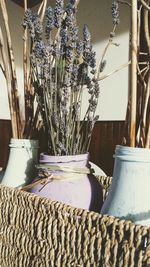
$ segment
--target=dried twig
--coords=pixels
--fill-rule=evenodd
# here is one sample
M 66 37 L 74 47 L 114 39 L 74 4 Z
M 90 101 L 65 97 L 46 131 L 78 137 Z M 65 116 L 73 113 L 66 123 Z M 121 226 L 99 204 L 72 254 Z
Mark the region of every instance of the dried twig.
M 38 14 L 39 16 L 41 12 L 43 7 L 44 1 L 42 1 L 38 9 L 37 15 Z
M 137 1 L 133 0 L 132 1 L 132 31 L 131 50 L 131 112 L 130 131 L 130 146 L 133 147 L 135 146 L 135 142 L 136 124 L 136 109 L 137 91 Z
M 11 122 L 12 130 L 12 134 L 14 138 L 17 137 L 17 125 L 15 109 L 13 99 L 14 101 L 14 94 L 12 90 L 12 80 L 9 65 L 7 62 L 6 50 L 5 52 L 4 47 L 4 40 L 1 28 L 0 26 L 0 41 L 1 53 L 3 61 L 3 62 L 5 73 L 6 82 L 8 94 L 9 107 L 10 111 Z
M 150 7 L 149 6 L 144 0 L 140 0 L 144 7 L 149 11 L 150 11 Z
M 111 33 L 110 34 L 110 38 L 109 36 L 108 43 L 106 45 L 106 47 L 105 47 L 99 63 L 97 74 L 97 80 L 101 79 L 100 78 L 100 73 L 102 72 L 100 72 L 102 64 L 104 60 L 104 58 L 106 54 L 108 49 L 112 43 L 113 42 L 113 38 L 115 35 L 116 27 L 116 23 L 113 27 L 113 29 Z
M 127 1 L 123 0 L 119 0 L 117 1 L 121 4 L 125 4 L 129 6 L 130 8 L 131 6 L 131 4 Z
M 103 80 L 108 77 L 114 74 L 123 69 L 131 64 L 131 61 L 129 61 L 129 62 L 122 65 L 116 69 L 109 73 L 100 77 L 99 80 L 99 81 Z
M 24 27 L 23 38 L 23 61 L 24 77 L 24 89 L 25 105 L 25 121 L 26 121 L 28 117 L 26 105 L 26 98 L 28 94 L 28 77 L 27 70 L 28 72 L 27 65 L 28 65 L 27 60 L 27 51 L 28 47 L 27 42 L 27 31 L 26 27 Z M 27 9 L 27 0 L 24 0 L 24 11 L 28 10 Z
M 145 148 L 150 148 L 150 119 L 149 117 L 149 122 L 147 135 L 146 140 Z
M 47 4 L 47 0 L 43 0 L 42 12 L 41 17 L 41 24 L 43 21 L 46 9 Z

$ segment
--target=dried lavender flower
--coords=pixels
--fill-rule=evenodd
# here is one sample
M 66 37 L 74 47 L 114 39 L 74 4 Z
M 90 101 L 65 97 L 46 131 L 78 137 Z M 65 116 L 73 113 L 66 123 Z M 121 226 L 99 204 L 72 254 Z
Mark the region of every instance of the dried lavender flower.
M 111 9 L 112 13 L 113 23 L 114 25 L 118 25 L 120 21 L 119 18 L 119 5 L 118 0 L 112 0 L 112 5 Z
M 72 74 L 71 79 L 71 84 L 74 88 L 77 84 L 78 74 L 79 69 L 79 65 L 73 64 Z
M 65 28 L 61 28 L 60 32 L 61 44 L 62 45 L 66 45 L 68 40 L 68 36 L 67 29 Z
M 88 47 L 89 49 L 89 44 L 91 47 L 91 35 L 87 25 L 85 23 L 83 30 L 83 40 L 85 47 Z
M 63 11 L 64 1 L 62 0 L 56 0 L 56 5 L 54 9 L 54 24 L 56 28 L 60 28 L 61 26 L 62 21 L 62 17 L 64 10 Z
M 43 30 L 41 22 L 39 16 L 36 14 L 35 13 L 32 17 L 32 21 L 34 26 L 35 36 L 35 37 L 38 41 L 39 38 L 41 38 L 42 32 Z
M 97 105 L 97 99 L 95 99 L 91 98 L 90 100 L 89 98 L 89 111 L 91 112 L 95 112 Z
M 78 27 L 74 25 L 70 25 L 69 28 L 69 33 L 70 45 L 72 48 L 76 48 L 76 43 L 78 40 Z
M 24 14 L 24 18 L 23 23 L 22 22 L 23 27 L 27 27 L 27 28 L 29 31 L 31 38 L 34 38 L 35 34 L 34 31 L 34 27 L 32 19 L 32 13 L 30 9 L 27 9 Z
M 81 57 L 80 56 L 83 52 L 83 41 L 79 40 L 81 41 L 78 41 L 76 47 L 76 51 L 77 57 Z
M 106 60 L 103 60 L 101 63 L 100 68 L 100 72 L 104 72 L 103 71 L 106 65 Z
M 46 10 L 46 25 L 45 29 L 46 37 L 48 40 L 51 31 L 53 30 L 54 26 L 54 11 L 52 7 L 50 5 Z
M 41 39 L 43 28 L 42 30 L 42 26 L 39 16 L 37 14 L 33 14 L 33 16 L 30 9 L 27 9 L 25 12 L 24 16 L 23 25 L 25 28 L 26 26 L 29 31 L 32 39 L 38 40 Z
M 24 19 L 22 24 L 24 27 L 28 25 L 28 24 L 32 22 L 32 13 L 30 9 L 27 9 L 24 14 Z
M 100 89 L 99 82 L 97 81 L 96 80 L 93 88 L 93 92 L 96 99 L 97 98 L 98 100 Z
M 33 50 L 34 54 L 36 58 L 41 60 L 41 58 L 42 60 L 44 56 L 45 58 L 46 48 L 44 42 L 40 40 L 41 41 L 36 42 Z
M 70 16 L 75 13 L 75 7 L 74 6 L 75 2 L 73 1 L 68 1 L 70 2 L 66 5 L 66 9 L 65 10 L 68 16 Z
M 57 113 L 55 112 L 53 112 L 53 114 L 51 116 L 53 126 L 55 130 L 56 131 L 59 125 Z

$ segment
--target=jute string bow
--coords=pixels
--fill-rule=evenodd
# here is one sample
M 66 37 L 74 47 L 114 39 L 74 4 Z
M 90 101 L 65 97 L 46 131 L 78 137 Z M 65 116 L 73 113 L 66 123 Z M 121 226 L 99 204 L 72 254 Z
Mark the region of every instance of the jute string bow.
M 85 174 L 87 175 L 92 173 L 92 169 L 87 167 L 81 167 L 65 166 L 46 164 L 40 164 L 36 166 L 39 171 L 38 177 L 40 178 L 36 181 L 22 188 L 23 190 L 27 190 L 32 188 L 37 185 L 42 184 L 43 184 L 43 187 L 38 191 L 40 191 L 49 183 L 55 180 L 57 181 L 60 180 L 73 180 L 78 179 Z

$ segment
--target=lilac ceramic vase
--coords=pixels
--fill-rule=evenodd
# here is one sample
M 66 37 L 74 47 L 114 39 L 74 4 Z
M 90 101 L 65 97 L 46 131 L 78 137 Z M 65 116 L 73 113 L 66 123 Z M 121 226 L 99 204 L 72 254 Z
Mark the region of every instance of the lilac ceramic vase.
M 36 194 L 42 197 L 44 197 L 70 205 L 74 207 L 85 209 L 92 211 L 99 212 L 101 208 L 102 202 L 102 190 L 100 185 L 95 176 L 91 174 L 82 173 L 72 173 L 72 171 L 64 171 L 64 169 L 69 170 L 74 170 L 78 169 L 84 170 L 89 168 L 89 154 L 84 154 L 69 156 L 52 156 L 44 154 L 40 154 L 40 160 L 39 162 L 43 169 L 48 164 L 52 168 L 51 172 L 54 177 L 62 177 L 62 179 L 54 179 L 44 184 L 39 184 L 34 186 L 28 191 Z M 58 167 L 55 169 L 56 165 Z

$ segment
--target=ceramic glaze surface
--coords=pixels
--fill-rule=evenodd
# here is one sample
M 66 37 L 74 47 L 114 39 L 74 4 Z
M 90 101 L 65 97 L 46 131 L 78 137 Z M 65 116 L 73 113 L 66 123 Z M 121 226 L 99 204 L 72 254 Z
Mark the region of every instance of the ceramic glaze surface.
M 25 185 L 30 182 L 34 178 L 35 178 L 36 173 L 35 164 L 37 164 L 38 156 L 38 148 L 39 148 L 37 140 L 21 139 L 14 139 L 12 138 L 9 145 L 10 149 L 9 157 L 6 170 L 3 177 L 2 182 L 4 185 L 12 187 L 20 187 Z
M 105 214 L 109 214 L 114 216 L 123 218 L 128 219 L 132 221 L 137 224 L 141 224 L 150 226 L 150 149 L 140 148 L 134 148 L 121 146 L 117 146 L 114 157 L 115 157 L 115 162 L 112 183 L 109 191 L 108 196 L 102 208 L 101 213 Z
M 58 170 L 51 173 L 58 174 L 62 174 L 67 176 L 67 178 L 59 180 L 53 180 L 48 183 L 44 186 L 40 183 L 28 191 L 43 197 L 46 197 L 53 200 L 62 202 L 69 205 L 80 208 L 97 211 L 99 212 L 101 207 L 102 199 L 102 192 L 101 187 L 94 175 L 80 174 L 65 173 Z M 84 167 L 88 166 L 88 154 L 79 155 L 71 156 L 52 156 L 41 154 L 40 157 L 40 163 L 44 164 L 48 163 L 54 166 L 56 164 L 61 167 L 76 168 Z

